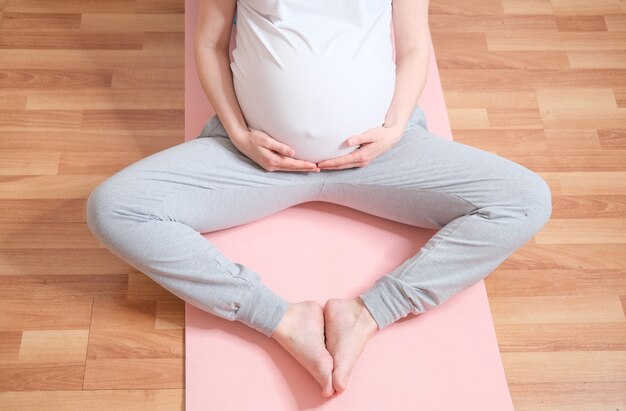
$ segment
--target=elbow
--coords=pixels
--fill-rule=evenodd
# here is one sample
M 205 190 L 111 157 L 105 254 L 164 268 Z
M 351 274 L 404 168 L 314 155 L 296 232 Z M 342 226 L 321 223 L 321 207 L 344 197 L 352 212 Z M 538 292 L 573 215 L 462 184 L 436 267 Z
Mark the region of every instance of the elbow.
M 416 48 L 415 49 L 405 50 L 396 54 L 396 58 L 395 61 L 397 66 L 401 65 L 424 66 L 428 66 L 430 57 L 430 49 Z

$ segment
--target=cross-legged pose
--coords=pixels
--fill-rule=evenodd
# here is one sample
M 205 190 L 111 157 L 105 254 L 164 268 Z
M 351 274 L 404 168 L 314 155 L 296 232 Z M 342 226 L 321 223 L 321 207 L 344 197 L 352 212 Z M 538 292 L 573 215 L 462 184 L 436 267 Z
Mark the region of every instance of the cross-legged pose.
M 344 392 L 351 371 L 369 338 L 401 318 L 433 308 L 483 279 L 541 229 L 551 217 L 551 191 L 545 180 L 529 169 L 504 157 L 431 134 L 418 100 L 425 82 L 429 55 L 428 0 L 214 0 L 201 0 L 195 43 L 196 61 L 202 86 L 215 111 L 197 137 L 139 160 L 106 179 L 90 193 L 87 203 L 87 227 L 112 252 L 180 298 L 213 315 L 240 322 L 276 340 L 308 370 L 321 386 L 323 397 Z M 240 263 L 228 259 L 200 234 L 244 224 L 308 201 L 328 201 L 410 225 L 440 229 L 416 254 L 377 280 L 367 291 L 350 299 L 331 298 L 323 307 L 315 301 L 289 302 L 262 283 L 262 276 Z M 230 63 L 229 42 L 233 22 L 237 27 L 236 48 Z M 393 20 L 397 58 L 393 62 L 390 25 Z

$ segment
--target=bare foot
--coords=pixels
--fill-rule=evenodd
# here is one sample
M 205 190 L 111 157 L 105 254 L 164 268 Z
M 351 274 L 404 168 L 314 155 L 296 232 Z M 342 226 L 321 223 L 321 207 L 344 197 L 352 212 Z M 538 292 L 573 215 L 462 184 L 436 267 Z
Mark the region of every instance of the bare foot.
M 333 360 L 325 345 L 323 307 L 315 301 L 305 301 L 303 302 L 290 304 L 287 312 L 271 336 L 297 360 L 316 380 L 322 386 L 322 396 L 327 397 L 331 396 L 334 392 L 332 381 Z
M 367 342 L 378 330 L 377 324 L 359 297 L 352 299 L 329 299 L 325 305 L 324 310 L 326 345 L 334 361 L 334 367 L 332 375 L 333 385 L 338 394 L 345 390 L 352 368 L 361 354 Z

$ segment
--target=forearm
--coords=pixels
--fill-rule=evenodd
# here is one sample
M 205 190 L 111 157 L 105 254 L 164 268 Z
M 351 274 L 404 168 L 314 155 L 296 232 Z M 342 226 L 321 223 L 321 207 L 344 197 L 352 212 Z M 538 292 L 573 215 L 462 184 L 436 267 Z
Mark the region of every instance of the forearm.
M 422 93 L 425 83 L 428 69 L 429 59 L 429 54 L 427 50 L 421 53 L 417 51 L 405 53 L 403 56 L 396 57 L 396 83 L 393 98 L 385 117 L 384 127 L 397 127 L 403 130 L 405 129 L 412 113 L 415 108 Z
M 195 51 L 196 65 L 200 82 L 205 93 L 220 120 L 231 139 L 238 139 L 249 131 L 246 121 L 237 100 L 233 84 L 233 78 L 230 66 L 230 61 L 229 52 L 218 48 L 206 47 L 198 47 Z

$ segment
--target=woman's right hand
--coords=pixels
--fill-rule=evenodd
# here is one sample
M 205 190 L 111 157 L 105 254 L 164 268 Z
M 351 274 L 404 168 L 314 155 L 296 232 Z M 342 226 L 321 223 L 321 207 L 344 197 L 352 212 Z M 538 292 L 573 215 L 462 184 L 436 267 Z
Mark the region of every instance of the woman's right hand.
M 263 131 L 254 129 L 251 129 L 247 132 L 242 134 L 236 138 L 231 139 L 236 148 L 267 171 L 275 171 L 279 170 L 292 171 L 320 172 L 320 168 L 313 162 L 292 158 L 295 153 L 293 149 L 287 145 L 273 138 Z

